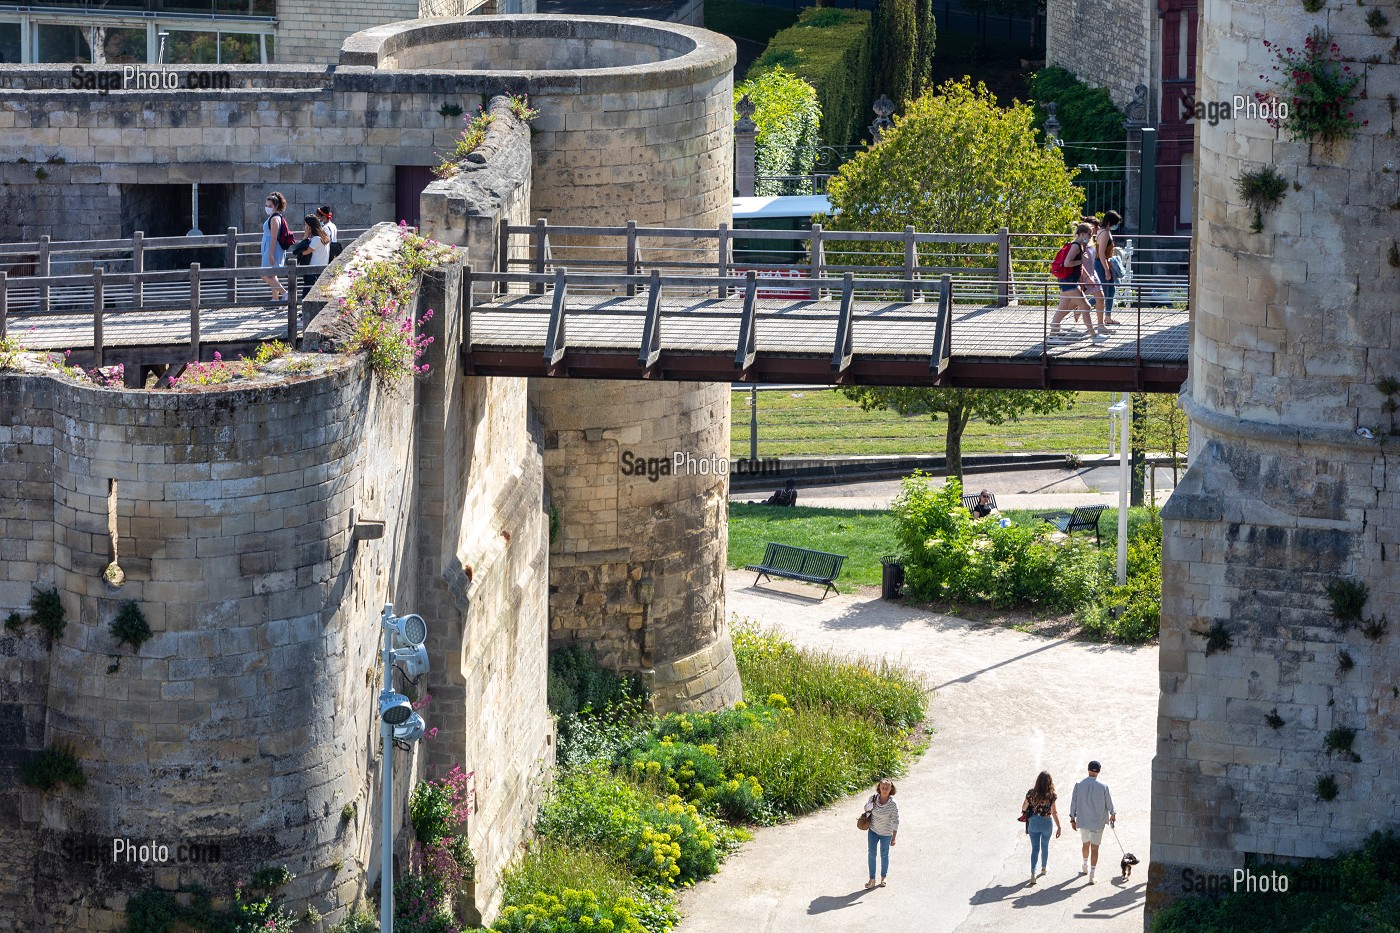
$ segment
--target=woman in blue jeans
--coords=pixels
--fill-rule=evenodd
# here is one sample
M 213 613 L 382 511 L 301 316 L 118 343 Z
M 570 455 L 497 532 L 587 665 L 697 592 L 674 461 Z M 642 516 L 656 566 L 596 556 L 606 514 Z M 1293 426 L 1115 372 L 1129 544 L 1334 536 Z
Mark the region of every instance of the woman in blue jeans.
M 869 879 L 864 888 L 870 889 L 877 886 L 876 875 L 877 848 L 881 859 L 881 869 L 878 886 L 886 886 L 891 846 L 895 844 L 899 822 L 898 806 L 893 799 L 896 791 L 895 785 L 888 779 L 881 779 L 877 785 L 876 791 L 865 805 L 864 812 L 871 814 L 871 823 L 867 834 Z
M 1038 858 L 1040 866 L 1039 876 L 1044 877 L 1048 864 L 1048 851 L 1052 827 L 1056 838 L 1060 836 L 1060 822 L 1055 803 L 1056 795 L 1051 775 L 1043 770 L 1037 777 L 1034 787 L 1027 791 L 1022 812 L 1027 815 L 1027 830 L 1031 843 L 1031 874 L 1029 884 L 1035 886 L 1037 877 L 1036 868 Z

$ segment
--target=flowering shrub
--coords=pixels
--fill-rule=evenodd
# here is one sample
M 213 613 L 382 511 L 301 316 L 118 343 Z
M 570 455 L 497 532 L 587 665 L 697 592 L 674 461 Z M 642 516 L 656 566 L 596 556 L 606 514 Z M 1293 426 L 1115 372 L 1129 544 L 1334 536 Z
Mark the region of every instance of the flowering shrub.
M 538 894 L 523 906 L 506 906 L 492 928 L 500 933 L 573 933 L 577 931 L 609 931 L 613 933 L 646 933 L 636 918 L 637 904 L 630 898 L 624 897 L 610 903 L 601 901 L 593 891 L 566 889 L 558 897 L 545 893 Z
M 450 909 L 450 899 L 443 887 L 427 877 L 408 873 L 394 884 L 394 930 L 398 933 L 460 933 L 463 928 L 454 918 Z
M 1265 41 L 1264 45 L 1276 55 L 1278 62 L 1272 69 L 1278 73 L 1283 100 L 1288 106 L 1286 115 L 1276 110 L 1269 122 L 1277 128 L 1287 129 L 1295 140 L 1313 140 L 1326 143 L 1353 138 L 1369 121 L 1355 119 L 1353 108 L 1361 75 L 1342 63 L 1339 47 L 1323 29 L 1315 28 L 1300 51 Z M 1266 95 L 1256 94 L 1257 100 L 1264 101 Z
M 632 869 L 641 878 L 672 885 L 687 884 L 717 871 L 720 848 L 731 843 L 732 832 L 674 794 L 665 799 L 613 774 L 599 762 L 563 774 L 541 811 L 537 830 L 544 836 L 596 846 Z
M 15 336 L 6 336 L 0 339 L 0 371 L 17 369 L 22 355 L 25 349 L 20 339 Z
M 665 791 L 682 797 L 709 811 L 729 819 L 755 820 L 765 815 L 762 788 L 756 779 L 741 772 L 730 776 L 726 775 L 718 757 L 718 748 L 713 744 L 696 745 L 663 737 L 630 754 L 627 767 L 634 780 L 656 782 Z
M 65 350 L 61 357 L 55 354 L 49 354 L 46 359 L 67 377 L 91 383 L 100 387 L 118 389 L 124 387 L 124 367 L 121 363 L 108 367 L 99 367 L 88 370 L 70 363 L 72 350 Z M 14 347 L 15 353 L 13 359 L 17 365 L 18 353 L 22 348 L 15 342 Z M 0 368 L 15 368 L 12 366 L 0 366 Z
M 510 109 L 515 116 L 522 121 L 528 123 L 537 118 L 541 111 L 530 107 L 528 95 L 510 95 Z
M 346 272 L 352 282 L 345 296 L 340 299 L 341 319 L 350 323 L 352 334 L 348 342 L 350 352 L 366 352 L 371 369 L 377 376 L 390 381 L 409 374 L 424 375 L 430 366 L 417 363 L 433 341 L 432 337 L 417 333 L 415 329 L 430 320 L 434 313 L 431 308 L 415 322 L 412 312 L 414 292 L 422 274 L 434 266 L 449 261 L 455 249 L 414 234 L 401 221 L 399 229 L 402 241 L 395 255 L 387 259 L 367 263 Z
M 455 766 L 442 781 L 425 780 L 415 786 L 410 798 L 409 815 L 417 840 L 415 856 L 424 876 L 449 894 L 474 879 L 475 861 L 468 844 L 467 829 L 472 806 L 471 779 L 474 772 L 463 772 L 459 766 Z

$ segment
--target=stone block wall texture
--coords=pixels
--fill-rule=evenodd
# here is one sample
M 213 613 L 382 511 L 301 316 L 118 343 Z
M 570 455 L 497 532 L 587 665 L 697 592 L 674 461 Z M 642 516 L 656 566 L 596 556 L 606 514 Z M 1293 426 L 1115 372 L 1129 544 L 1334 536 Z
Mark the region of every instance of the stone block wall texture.
M 88 776 L 84 789 L 19 790 L 20 819 L 3 827 L 4 849 L 28 851 L 28 867 L 17 875 L 25 901 L 0 920 L 29 931 L 122 929 L 126 898 L 144 888 L 201 884 L 225 896 L 259 864 L 286 861 L 298 876 L 285 891 L 293 903 L 337 914 L 363 893 L 373 729 L 375 627 L 369 623 L 387 591 L 408 585 L 394 554 L 408 532 L 400 512 L 402 467 L 378 448 L 410 449 L 404 401 L 385 396 L 348 363 L 330 375 L 258 390 L 164 393 L 104 391 L 33 374 L 0 378 L 0 418 L 7 478 L 18 463 L 52 476 L 27 482 L 21 509 L 52 518 L 32 530 L 33 553 L 5 561 L 4 608 L 24 606 L 32 582 L 56 586 L 67 612 L 67 628 L 44 659 L 33 658 L 33 628 L 20 635 L 37 679 L 20 687 L 29 708 L 48 668 L 41 720 L 26 715 L 25 751 L 70 744 Z M 114 865 L 109 854 L 116 838 L 158 843 L 218 845 L 221 862 Z M 137 651 L 117 644 L 107 626 L 127 600 L 137 602 L 155 634 Z M 391 532 L 385 542 L 352 543 L 350 511 L 382 507 Z M 113 515 L 126 583 L 117 589 L 104 582 Z M 104 853 L 93 862 L 64 856 L 84 844 Z M 356 800 L 361 816 L 346 824 L 340 807 Z
M 1388 445 L 1357 435 L 1364 428 L 1383 438 L 1397 427 L 1375 383 L 1400 373 L 1400 329 L 1394 307 L 1400 272 L 1386 255 L 1400 236 L 1386 94 L 1400 85 L 1400 67 L 1389 60 L 1391 38 L 1376 36 L 1363 20 L 1368 8 L 1335 3 L 1312 15 L 1288 0 L 1208 0 L 1201 16 L 1200 98 L 1212 100 L 1269 90 L 1259 78 L 1276 62 L 1262 41 L 1298 48 L 1315 25 L 1329 30 L 1350 67 L 1362 74 L 1366 99 L 1355 102 L 1356 120 L 1370 120 L 1354 139 L 1328 147 L 1292 139 L 1261 121 L 1237 120 L 1198 126 L 1198 241 L 1194 265 L 1193 358 L 1185 400 L 1192 418 L 1193 464 L 1166 507 L 1158 746 L 1154 766 L 1149 912 L 1180 892 L 1181 870 L 1223 871 L 1243 865 L 1247 854 L 1317 858 L 1359 844 L 1371 830 L 1396 825 L 1393 802 L 1400 793 L 1400 698 L 1400 635 L 1393 625 L 1378 641 L 1337 623 L 1325 592 L 1328 583 L 1346 576 L 1369 586 L 1366 617 L 1400 619 L 1400 477 Z M 1291 182 L 1283 202 L 1264 215 L 1263 233 L 1250 233 L 1252 210 L 1239 200 L 1234 179 L 1269 164 Z M 1324 735 L 1335 726 L 1355 729 L 1359 764 L 1325 752 Z M 1234 642 L 1229 651 L 1206 654 L 1203 633 L 1223 625 Z M 1331 802 L 1318 799 L 1316 781 L 1333 775 L 1341 791 Z M 1274 709 L 1284 722 L 1277 730 L 1264 721 Z M 1356 664 L 1347 672 L 1338 663 L 1344 650 Z
M 428 748 L 428 773 L 443 773 L 460 760 L 475 768 L 481 809 L 471 824 L 471 842 L 477 861 L 476 905 L 486 918 L 494 916 L 500 904 L 500 873 L 532 831 L 536 810 L 547 785 L 538 775 L 553 764 L 553 724 L 546 705 L 548 634 L 548 523 L 543 507 L 543 468 L 540 432 L 529 410 L 526 379 L 468 377 L 461 373 L 455 349 L 462 338 L 460 315 L 444 312 L 432 326 L 444 350 L 441 366 L 430 375 L 429 402 L 422 414 L 423 437 L 433 436 L 420 461 L 429 513 L 442 518 L 424 523 L 419 544 L 420 579 L 435 581 L 419 591 L 436 618 L 462 620 L 470 637 L 464 640 L 447 625 L 434 630 L 432 649 L 446 675 L 434 685 L 432 711 L 441 708 L 445 729 Z M 526 223 L 529 216 L 531 151 L 529 129 L 511 113 L 507 98 L 494 98 L 489 108 L 496 117 L 479 152 L 488 157 L 484 165 L 469 164 L 458 176 L 432 183 L 421 199 L 423 234 L 463 248 L 465 261 L 480 271 L 494 269 L 500 222 Z M 459 307 L 461 282 L 454 280 L 440 307 L 452 313 Z
M 1119 108 L 1124 108 L 1134 99 L 1134 88 L 1139 84 L 1156 89 L 1156 65 L 1158 58 L 1155 32 L 1158 15 L 1156 4 L 1137 0 L 1048 0 L 1046 15 L 1047 64 L 1064 67 L 1090 86 L 1104 88 Z M 1153 115 L 1157 110 L 1154 91 L 1150 111 Z
M 333 15 L 328 15 L 327 7 L 308 4 L 280 3 L 277 10 L 278 25 L 272 59 L 278 63 L 297 64 L 329 64 L 336 61 L 343 41 L 352 34 L 378 25 L 430 15 L 459 15 L 471 11 L 460 8 L 478 5 L 462 0 L 456 0 L 451 5 L 455 8 L 446 13 L 420 12 L 420 0 L 374 0 L 374 2 L 335 5 Z M 441 4 L 442 0 L 427 0 L 427 5 Z

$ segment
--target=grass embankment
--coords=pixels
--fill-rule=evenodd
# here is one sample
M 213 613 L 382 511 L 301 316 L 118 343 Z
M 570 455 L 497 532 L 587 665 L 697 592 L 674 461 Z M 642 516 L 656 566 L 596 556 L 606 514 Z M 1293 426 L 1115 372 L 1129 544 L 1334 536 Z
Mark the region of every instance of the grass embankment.
M 570 648 L 551 658 L 550 700 L 559 718 L 558 780 L 540 813 L 537 842 L 509 868 L 502 882 L 506 907 L 493 929 L 513 933 L 548 930 L 552 933 L 605 929 L 635 933 L 664 933 L 677 922 L 676 889 L 715 872 L 726 854 L 748 837 L 743 824 L 774 822 L 818 808 L 872 783 L 881 775 L 900 773 L 915 748 L 910 738 L 926 712 L 926 687 L 918 677 L 886 663 L 803 651 L 781 637 L 743 623 L 734 629 L 735 656 L 745 685 L 745 701 L 722 713 L 647 715 L 635 685 L 601 672 L 588 656 Z
M 944 451 L 945 422 L 924 416 L 904 417 L 887 410 L 867 412 L 833 388 L 758 391 L 759 456 L 766 457 L 879 455 L 921 453 L 940 457 Z M 1072 409 L 1047 415 L 1028 416 L 1017 422 L 996 426 L 973 421 L 963 435 L 963 454 L 999 454 L 1025 452 L 1074 453 L 1083 457 L 1109 451 L 1109 393 L 1081 392 Z M 730 456 L 749 457 L 750 419 L 748 392 L 734 392 Z

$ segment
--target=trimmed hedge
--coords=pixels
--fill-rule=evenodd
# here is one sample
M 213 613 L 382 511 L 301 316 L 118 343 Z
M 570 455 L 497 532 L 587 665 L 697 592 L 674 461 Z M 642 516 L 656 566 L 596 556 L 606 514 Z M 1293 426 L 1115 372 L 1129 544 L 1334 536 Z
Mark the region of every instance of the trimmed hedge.
M 746 77 L 753 80 L 780 66 L 810 83 L 816 90 L 822 116 L 821 139 L 823 145 L 842 146 L 858 143 L 868 122 L 872 121 L 871 13 L 864 11 L 812 7 L 802 13 L 796 25 L 775 35 L 764 52 L 752 65 Z
M 1034 104 L 1036 132 L 1043 138 L 1043 125 L 1046 118 L 1045 102 L 1058 103 L 1057 118 L 1061 125 L 1060 138 L 1071 143 L 1087 144 L 1101 143 L 1106 144 L 1094 151 L 1076 149 L 1065 160 L 1073 165 L 1076 161 L 1093 162 L 1101 167 L 1122 167 L 1125 163 L 1125 147 L 1124 112 L 1115 106 L 1107 92 L 1081 82 L 1074 74 L 1059 66 L 1051 66 L 1037 72 L 1030 78 L 1030 95 Z

